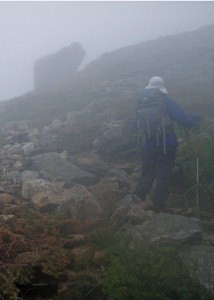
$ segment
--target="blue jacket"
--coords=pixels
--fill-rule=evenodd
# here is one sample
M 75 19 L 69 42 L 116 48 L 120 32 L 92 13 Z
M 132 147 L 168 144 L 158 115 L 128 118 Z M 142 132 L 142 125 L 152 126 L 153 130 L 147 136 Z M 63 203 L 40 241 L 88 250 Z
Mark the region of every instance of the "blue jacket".
M 197 114 L 189 114 L 183 111 L 183 110 L 176 102 L 169 98 L 165 98 L 166 103 L 166 107 L 167 115 L 174 121 L 175 121 L 182 126 L 187 128 L 191 128 L 200 118 Z M 178 142 L 174 132 L 173 133 L 167 134 L 166 135 L 166 146 L 178 146 Z M 158 145 L 157 144 L 156 140 L 149 140 L 143 145 L 141 146 L 144 148 L 155 147 Z M 160 141 L 160 146 L 164 144 Z

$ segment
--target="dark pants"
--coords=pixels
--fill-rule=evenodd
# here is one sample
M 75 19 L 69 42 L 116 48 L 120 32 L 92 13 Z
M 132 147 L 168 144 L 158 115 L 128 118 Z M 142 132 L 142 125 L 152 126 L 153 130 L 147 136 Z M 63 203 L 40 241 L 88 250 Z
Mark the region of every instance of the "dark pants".
M 176 146 L 168 146 L 166 153 L 164 153 L 162 147 L 146 148 L 142 149 L 142 174 L 140 178 L 136 187 L 135 193 L 144 201 L 148 193 L 151 191 L 151 199 L 153 202 L 155 211 L 161 211 L 164 207 L 169 194 L 169 188 L 171 175 L 175 160 L 176 152 Z

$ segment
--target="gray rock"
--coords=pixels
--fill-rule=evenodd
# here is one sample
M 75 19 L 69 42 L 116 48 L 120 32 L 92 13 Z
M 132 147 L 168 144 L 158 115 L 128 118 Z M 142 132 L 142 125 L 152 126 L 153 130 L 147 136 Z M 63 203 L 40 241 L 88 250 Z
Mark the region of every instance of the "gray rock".
M 39 179 L 40 175 L 38 171 L 32 171 L 24 170 L 26 171 L 22 172 L 22 181 L 25 182 L 25 181 Z
M 11 181 L 13 184 L 22 183 L 22 174 L 20 172 L 16 171 L 11 171 L 5 174 L 5 178 Z
M 37 151 L 41 149 L 41 148 L 38 141 L 33 141 L 35 142 L 29 142 L 23 146 L 24 155 L 29 156 Z
M 136 205 L 141 203 L 142 201 L 138 196 L 132 193 L 131 193 L 127 195 L 121 199 L 120 199 L 116 205 L 116 209 L 126 206 L 130 208 L 128 209 L 135 208 Z
M 142 242 L 149 243 L 153 244 L 157 246 L 163 245 L 182 246 L 185 244 L 197 244 L 201 242 L 202 236 L 202 230 L 200 224 L 200 220 L 193 218 L 186 217 L 179 215 L 172 215 L 164 213 L 160 215 L 156 214 L 155 213 L 155 217 L 145 222 L 141 225 L 132 226 L 127 230 L 133 234 L 134 238 Z
M 93 141 L 93 145 L 98 152 L 101 153 L 108 153 L 112 151 L 119 145 L 124 142 L 124 137 L 122 127 L 119 123 L 113 122 L 114 123 L 107 124 L 101 129 L 101 133 L 99 137 Z
M 13 168 L 17 170 L 17 171 L 21 171 L 23 169 L 23 165 L 21 161 L 16 161 L 13 166 Z
M 134 206 L 127 214 L 129 224 L 130 223 L 134 225 L 141 224 L 142 224 L 147 221 L 151 221 L 152 219 L 156 217 L 156 213 L 154 211 L 150 210 L 146 210 L 142 209 L 137 206 Z
M 197 276 L 199 280 L 210 292 L 214 293 L 214 248 L 213 246 L 209 246 L 195 245 L 181 253 L 181 256 L 184 262 L 189 268 L 190 272 L 192 273 L 194 277 Z
M 15 144 L 8 149 L 7 152 L 9 155 L 23 155 L 24 153 L 22 145 L 18 143 Z
M 106 181 L 104 182 L 116 182 L 118 183 L 118 187 L 121 188 L 125 187 L 129 187 L 129 182 L 127 177 L 127 173 L 124 171 L 116 169 L 111 169 L 106 175 L 104 180 Z
M 37 209 L 41 212 L 49 212 L 58 207 L 62 200 L 61 194 L 54 191 L 44 191 L 46 192 L 41 192 L 37 194 L 32 197 L 31 201 L 34 205 L 36 209 Z
M 54 184 L 46 180 L 42 179 L 37 179 L 33 180 L 28 180 L 23 182 L 22 191 L 22 196 L 26 199 L 31 199 L 36 195 L 42 192 L 46 192 L 49 191 L 53 192 L 57 192 L 58 189 L 57 188 Z
M 90 157 L 89 155 L 82 155 L 84 156 L 79 156 L 75 161 L 75 162 L 80 168 L 85 170 L 100 177 L 105 175 L 110 169 L 110 165 L 99 157 L 100 156 L 94 156 Z
M 98 180 L 96 176 L 85 171 L 76 166 L 71 162 L 63 158 L 60 154 L 51 152 L 53 153 L 46 153 L 39 155 L 31 157 L 33 163 L 39 171 L 45 171 L 55 177 L 61 177 L 64 181 L 68 182 L 73 181 L 80 184 L 84 184 L 86 185 L 95 183 Z
M 106 216 L 111 216 L 113 212 L 115 204 L 118 200 L 120 198 L 123 196 L 124 193 L 118 187 L 118 183 L 116 182 L 107 182 L 103 181 L 105 182 L 100 182 L 97 184 L 89 187 L 90 192 L 92 193 L 102 208 Z
M 72 217 L 78 218 L 82 219 L 93 218 L 101 214 L 102 214 L 102 210 L 99 204 L 91 193 L 83 186 L 76 186 L 64 191 L 61 195 L 62 202 L 59 208 L 59 209 L 64 211 Z

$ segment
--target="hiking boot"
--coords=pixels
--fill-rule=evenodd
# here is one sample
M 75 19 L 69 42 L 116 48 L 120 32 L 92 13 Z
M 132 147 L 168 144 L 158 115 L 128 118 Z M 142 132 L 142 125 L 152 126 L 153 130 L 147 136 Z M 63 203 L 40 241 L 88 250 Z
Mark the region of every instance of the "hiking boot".
M 151 200 L 147 199 L 146 200 L 141 202 L 141 203 L 137 205 L 137 207 L 144 210 L 148 210 L 153 208 L 153 202 Z

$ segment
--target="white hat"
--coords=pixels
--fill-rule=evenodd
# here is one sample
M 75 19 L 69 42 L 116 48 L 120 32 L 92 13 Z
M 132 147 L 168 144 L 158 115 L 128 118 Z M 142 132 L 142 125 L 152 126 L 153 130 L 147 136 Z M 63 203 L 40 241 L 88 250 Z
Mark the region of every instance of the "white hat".
M 161 77 L 157 76 L 155 76 L 151 78 L 149 82 L 149 85 L 145 87 L 147 89 L 158 88 L 162 93 L 167 94 L 168 92 L 166 88 L 165 87 L 164 81 Z

